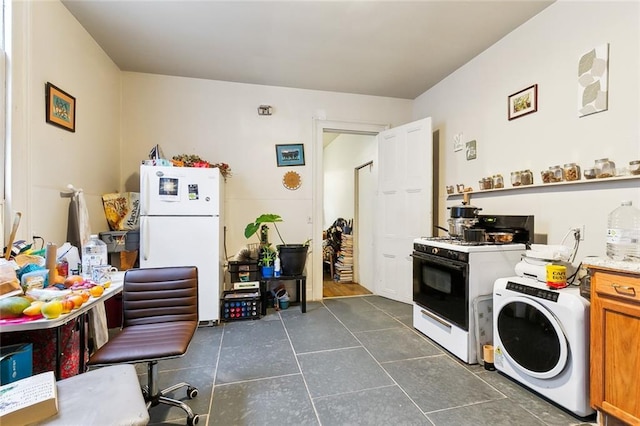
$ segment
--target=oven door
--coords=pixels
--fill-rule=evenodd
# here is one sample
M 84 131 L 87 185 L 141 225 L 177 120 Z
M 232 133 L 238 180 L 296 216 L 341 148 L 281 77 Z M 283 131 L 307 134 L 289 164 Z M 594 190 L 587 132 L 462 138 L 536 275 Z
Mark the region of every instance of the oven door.
M 467 331 L 469 330 L 468 269 L 468 263 L 448 259 L 420 252 L 413 251 L 413 300 L 416 304 Z

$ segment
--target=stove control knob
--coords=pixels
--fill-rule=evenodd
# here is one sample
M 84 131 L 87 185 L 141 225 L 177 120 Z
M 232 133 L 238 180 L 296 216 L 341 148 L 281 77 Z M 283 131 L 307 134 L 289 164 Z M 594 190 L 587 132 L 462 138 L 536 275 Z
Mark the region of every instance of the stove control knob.
M 439 250 L 439 249 L 435 247 L 431 249 L 431 253 L 435 255 L 436 254 L 438 254 Z

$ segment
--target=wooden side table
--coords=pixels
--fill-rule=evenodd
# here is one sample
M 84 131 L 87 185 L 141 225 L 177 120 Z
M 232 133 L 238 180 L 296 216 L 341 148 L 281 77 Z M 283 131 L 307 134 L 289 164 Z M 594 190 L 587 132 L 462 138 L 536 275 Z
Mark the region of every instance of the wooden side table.
M 306 275 L 295 275 L 293 276 L 265 277 L 260 277 L 261 306 L 261 314 L 262 316 L 266 315 L 267 309 L 267 303 L 268 283 L 276 281 L 295 281 L 297 288 L 297 298 L 296 302 L 300 303 L 302 313 L 306 313 Z

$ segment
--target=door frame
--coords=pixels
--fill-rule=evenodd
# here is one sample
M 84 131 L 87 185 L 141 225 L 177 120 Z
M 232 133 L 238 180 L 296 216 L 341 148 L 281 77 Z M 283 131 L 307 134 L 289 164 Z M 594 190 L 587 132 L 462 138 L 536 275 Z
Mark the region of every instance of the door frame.
M 313 121 L 313 189 L 312 210 L 313 214 L 312 237 L 312 249 L 311 253 L 312 267 L 312 300 L 322 300 L 323 272 L 322 242 L 323 220 L 323 196 L 324 192 L 323 169 L 323 133 L 327 131 L 339 133 L 348 133 L 376 135 L 381 132 L 390 128 L 390 125 L 366 123 L 338 121 L 314 118 Z

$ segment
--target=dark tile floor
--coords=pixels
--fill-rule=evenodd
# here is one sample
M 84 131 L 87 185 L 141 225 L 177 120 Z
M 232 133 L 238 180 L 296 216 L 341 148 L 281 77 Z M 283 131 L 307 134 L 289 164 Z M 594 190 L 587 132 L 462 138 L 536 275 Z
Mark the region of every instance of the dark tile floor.
M 177 391 L 175 396 L 186 401 L 201 417 L 200 424 L 217 425 L 482 425 L 569 425 L 590 424 L 583 419 L 578 419 L 496 372 L 485 371 L 481 366 L 462 363 L 412 328 L 412 306 L 376 296 L 362 296 L 309 303 L 307 313 L 303 315 L 297 305 L 278 312 L 270 309 L 267 315 L 259 320 L 222 323 L 218 326 L 199 328 L 186 356 L 160 363 L 160 385 L 165 386 L 186 380 L 200 389 L 199 396 L 187 401 L 184 390 Z M 150 409 L 151 424 L 186 424 L 183 412 L 176 408 L 160 406 Z M 139 365 L 140 379 L 144 383 L 144 365 Z

